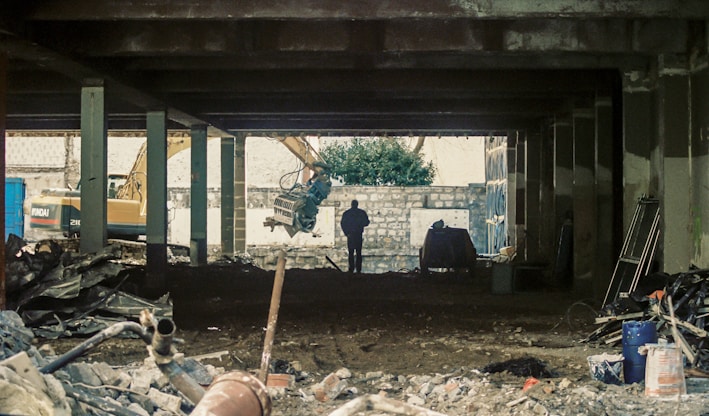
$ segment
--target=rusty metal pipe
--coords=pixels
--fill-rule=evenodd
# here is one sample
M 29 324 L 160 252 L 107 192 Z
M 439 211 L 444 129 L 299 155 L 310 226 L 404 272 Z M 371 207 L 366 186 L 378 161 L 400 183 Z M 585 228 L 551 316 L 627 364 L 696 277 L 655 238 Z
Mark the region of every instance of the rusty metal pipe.
M 272 404 L 266 386 L 258 379 L 249 373 L 241 371 L 234 371 L 222 375 L 216 378 L 207 390 L 203 398 L 196 406 L 190 415 L 195 416 L 267 416 L 271 415 Z
M 172 345 L 176 327 L 173 321 L 169 319 L 161 319 L 153 324 L 154 330 L 151 345 L 157 366 L 168 378 L 171 384 L 194 404 L 197 404 L 203 397 L 205 393 L 204 388 L 185 372 L 173 359 L 174 352 Z
M 39 371 L 45 374 L 49 374 L 59 369 L 80 356 L 89 350 L 95 347 L 105 340 L 118 335 L 124 331 L 129 331 L 138 335 L 147 343 L 151 343 L 152 337 L 144 327 L 134 322 L 121 322 L 112 325 L 98 333 L 82 343 L 73 348 L 52 362 L 41 368 Z
M 152 338 L 151 345 L 154 352 L 162 356 L 173 356 L 171 349 L 176 327 L 172 320 L 168 319 L 160 319 L 154 326 L 155 331 Z
M 280 249 L 279 253 L 273 288 L 267 325 L 262 356 L 259 378 L 264 384 L 267 382 L 268 370 L 275 333 L 281 298 L 282 287 L 284 282 L 285 266 L 286 260 L 284 251 Z
M 157 363 L 158 368 L 168 377 L 171 384 L 194 404 L 200 403 L 205 394 L 205 389 L 184 371 L 178 364 L 171 360 L 169 362 L 161 363 Z

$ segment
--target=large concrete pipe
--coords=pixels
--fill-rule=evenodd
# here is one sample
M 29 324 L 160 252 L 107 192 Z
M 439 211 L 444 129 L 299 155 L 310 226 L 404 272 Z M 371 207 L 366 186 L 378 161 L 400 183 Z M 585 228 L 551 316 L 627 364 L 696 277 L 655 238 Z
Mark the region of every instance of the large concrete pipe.
M 233 371 L 217 377 L 210 386 L 191 414 L 191 416 L 270 416 L 272 404 L 266 386 L 257 378 L 250 374 L 242 371 Z

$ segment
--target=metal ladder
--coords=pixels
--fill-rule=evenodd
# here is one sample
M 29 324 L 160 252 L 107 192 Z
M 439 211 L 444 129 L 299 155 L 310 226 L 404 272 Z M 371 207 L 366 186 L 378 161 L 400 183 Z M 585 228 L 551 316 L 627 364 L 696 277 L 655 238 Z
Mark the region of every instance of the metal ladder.
M 660 217 L 659 200 L 642 196 L 638 201 L 634 215 L 603 302 L 604 306 L 620 297 L 627 297 L 636 287 L 640 278 L 648 274 L 654 258 L 660 231 L 658 226 Z

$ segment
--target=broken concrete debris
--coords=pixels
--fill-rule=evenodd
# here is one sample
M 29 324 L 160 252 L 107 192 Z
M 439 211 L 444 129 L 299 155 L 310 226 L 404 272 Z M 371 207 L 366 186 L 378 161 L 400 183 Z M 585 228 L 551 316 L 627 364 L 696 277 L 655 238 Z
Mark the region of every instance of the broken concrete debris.
M 221 369 L 206 365 L 175 352 L 170 335 L 172 330 L 165 331 L 165 320 L 154 320 L 156 327 L 145 326 L 151 320 L 143 320 L 145 338 L 150 338 L 149 356 L 142 362 L 115 369 L 105 363 L 71 362 L 105 339 L 98 334 L 58 358 L 48 348 L 43 348 L 47 355 L 26 341 L 27 331 L 18 315 L 12 311 L 0 311 L 1 343 L 7 347 L 0 358 L 0 414 L 59 415 L 89 414 L 127 416 L 154 415 L 212 415 L 215 408 L 248 408 L 253 410 L 242 414 L 246 416 L 270 416 L 271 403 L 265 387 L 255 377 L 240 371 L 226 373 Z M 127 321 L 126 325 L 116 324 L 101 332 L 113 337 L 135 323 Z M 171 352 L 169 357 L 163 355 L 163 346 Z M 217 393 L 210 395 L 210 390 L 218 384 Z M 199 389 L 199 397 L 195 398 L 191 393 Z M 233 398 L 224 392 L 238 392 Z M 179 370 L 169 367 L 170 362 Z M 205 393 L 204 386 L 209 386 Z
M 131 318 L 137 319 L 143 309 L 151 309 L 157 316 L 172 317 L 172 307 L 168 294 L 154 301 L 147 300 L 123 290 L 133 267 L 119 262 L 122 257 L 123 244 L 113 243 L 92 255 L 82 255 L 65 249 L 59 240 L 43 240 L 30 247 L 16 235 L 10 233 L 6 246 L 7 307 L 18 312 L 27 326 L 32 328 L 36 335 L 50 339 L 74 335 L 88 335 L 98 332 L 114 323 Z

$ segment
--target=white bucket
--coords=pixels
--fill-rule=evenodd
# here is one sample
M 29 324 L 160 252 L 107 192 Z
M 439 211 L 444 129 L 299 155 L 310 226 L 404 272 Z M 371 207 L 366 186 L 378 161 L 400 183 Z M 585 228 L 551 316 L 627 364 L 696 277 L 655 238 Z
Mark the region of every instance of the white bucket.
M 684 375 L 682 354 L 680 348 L 674 344 L 646 344 L 647 352 L 647 356 L 645 378 L 645 396 L 677 396 L 686 394 L 686 385 Z

